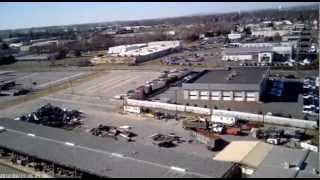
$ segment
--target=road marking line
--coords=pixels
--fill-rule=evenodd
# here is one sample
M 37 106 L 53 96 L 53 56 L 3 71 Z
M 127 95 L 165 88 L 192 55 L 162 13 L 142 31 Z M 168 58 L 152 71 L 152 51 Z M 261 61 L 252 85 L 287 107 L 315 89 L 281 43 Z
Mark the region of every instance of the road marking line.
M 118 87 L 128 83 L 129 82 L 137 79 L 141 77 L 134 77 L 129 79 L 128 79 L 121 82 L 116 85 L 112 85 L 108 84 L 108 86 L 112 86 L 110 88 L 106 89 L 105 89 L 102 91 L 107 92 Z M 94 94 L 98 93 L 103 89 L 96 89 L 96 90 L 88 92 L 90 95 L 90 93 L 94 93 Z
M 17 80 L 22 80 L 27 78 L 31 78 L 29 77 L 37 75 L 40 73 L 33 73 L 19 78 L 14 79 Z
M 121 80 L 121 78 L 123 77 L 119 76 L 111 79 L 109 79 L 105 81 L 104 80 L 106 77 L 99 79 L 96 80 L 99 81 L 97 80 L 103 81 L 92 86 L 90 86 L 86 88 L 79 91 L 79 93 L 85 94 L 86 93 L 92 89 L 98 88 L 100 86 L 104 86 L 106 82 L 107 83 Z M 108 78 L 110 78 L 109 76 Z
M 38 88 L 43 88 L 49 85 L 52 85 L 62 81 L 68 80 L 74 77 L 80 76 L 84 74 L 85 74 L 85 72 L 81 72 L 83 73 L 80 73 L 70 76 L 63 78 L 53 81 L 51 81 L 47 83 L 41 84 L 35 87 Z
M 127 156 L 116 156 L 114 155 L 119 153 L 109 152 L 104 150 L 87 147 L 86 146 L 71 144 L 73 145 L 72 148 L 77 148 L 98 153 L 106 154 L 112 157 L 116 157 L 124 159 L 129 159 L 127 160 L 135 161 L 140 163 L 147 164 L 151 165 L 156 166 L 167 169 L 172 170 L 172 166 L 165 165 L 149 161 L 147 161 L 131 157 Z M 61 141 L 50 138 L 38 136 L 36 136 L 32 138 L 37 138 L 46 141 L 53 142 L 59 144 L 66 145 L 66 142 Z M 204 175 L 196 172 L 188 171 L 186 172 L 182 172 L 180 173 L 187 174 L 192 174 L 197 175 L 201 177 L 211 178 L 210 176 Z M 23 135 L 27 135 L 27 133 L 21 131 L 10 129 L 6 129 L 7 131 Z
M 95 103 L 81 102 L 82 101 L 69 100 L 56 98 L 48 97 L 42 97 L 41 99 L 52 101 L 64 102 L 68 103 L 77 104 L 84 105 L 93 106 L 107 108 L 113 108 L 116 106 L 108 105 L 107 104 L 105 105 Z

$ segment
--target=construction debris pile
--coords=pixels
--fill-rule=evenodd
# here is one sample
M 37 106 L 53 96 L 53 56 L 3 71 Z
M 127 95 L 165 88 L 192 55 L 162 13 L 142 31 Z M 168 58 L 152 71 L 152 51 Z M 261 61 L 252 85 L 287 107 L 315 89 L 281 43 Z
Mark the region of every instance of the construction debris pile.
M 258 139 L 262 139 L 271 144 L 279 145 L 280 144 L 284 144 L 290 141 L 299 142 L 303 140 L 305 140 L 306 137 L 305 132 L 304 132 L 300 130 L 284 129 L 280 128 L 271 127 L 269 128 L 261 129 L 263 128 L 256 129 L 252 129 L 251 134 L 254 137 Z
M 60 107 L 54 106 L 50 104 L 46 104 L 40 108 L 36 111 L 22 116 L 15 119 L 15 120 L 19 120 L 47 126 L 54 127 L 63 127 L 80 125 L 83 123 L 81 119 L 83 117 L 83 113 L 77 110 L 61 109 Z
M 15 96 L 24 95 L 30 92 L 31 92 L 31 90 L 23 88 L 24 87 L 20 87 L 22 86 L 15 83 L 17 82 L 13 81 L 3 82 L 0 81 L 0 96 Z
M 159 147 L 163 147 L 167 148 L 176 147 L 178 143 L 179 144 L 185 142 L 185 140 L 183 140 L 178 136 L 174 134 L 176 133 L 170 133 L 167 135 L 157 133 L 149 137 L 154 141 L 153 144 L 158 146 Z
M 130 131 L 129 132 L 130 127 L 126 127 L 122 126 L 122 127 L 109 126 L 100 124 L 97 128 L 94 128 L 90 130 L 90 133 L 95 136 L 104 137 L 112 137 L 117 140 L 119 136 L 122 138 L 123 138 L 129 142 L 130 142 L 134 141 L 133 137 L 135 137 L 138 135 L 134 133 Z
M 220 149 L 225 147 L 228 143 L 228 142 L 224 140 L 219 136 L 213 133 L 207 131 L 203 129 L 194 128 L 191 132 L 190 130 L 190 137 L 191 137 L 197 141 L 201 143 L 206 145 L 208 150 L 214 151 L 216 150 L 220 150 Z
M 211 133 L 224 134 L 233 135 L 238 136 L 242 134 L 241 128 L 228 126 L 221 123 L 214 123 L 210 121 L 197 119 L 198 120 L 183 120 L 182 125 L 184 129 L 189 130 L 194 130 L 195 128 L 200 129 L 202 129 Z

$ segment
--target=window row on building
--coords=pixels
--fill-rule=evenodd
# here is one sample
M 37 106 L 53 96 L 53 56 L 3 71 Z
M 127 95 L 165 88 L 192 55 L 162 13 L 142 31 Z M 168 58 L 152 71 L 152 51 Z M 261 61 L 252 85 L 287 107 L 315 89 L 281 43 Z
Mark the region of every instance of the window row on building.
M 187 100 L 215 100 L 220 101 L 218 100 L 227 101 L 259 101 L 259 92 L 253 91 L 204 91 L 188 90 L 184 90 L 184 99 Z

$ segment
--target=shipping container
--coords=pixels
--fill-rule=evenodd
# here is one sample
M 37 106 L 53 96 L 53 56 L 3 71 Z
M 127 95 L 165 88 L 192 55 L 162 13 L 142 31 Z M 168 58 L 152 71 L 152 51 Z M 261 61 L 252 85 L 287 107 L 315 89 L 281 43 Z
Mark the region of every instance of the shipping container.
M 212 150 L 216 149 L 218 145 L 219 145 L 222 140 L 220 137 L 216 135 L 205 130 L 199 129 L 195 129 L 191 131 L 190 130 L 190 135 L 193 139 L 194 138 L 201 143 L 205 144 L 209 150 Z
M 195 128 L 204 129 L 208 129 L 208 122 L 204 121 L 196 120 L 183 120 L 182 124 L 183 128 L 188 129 Z

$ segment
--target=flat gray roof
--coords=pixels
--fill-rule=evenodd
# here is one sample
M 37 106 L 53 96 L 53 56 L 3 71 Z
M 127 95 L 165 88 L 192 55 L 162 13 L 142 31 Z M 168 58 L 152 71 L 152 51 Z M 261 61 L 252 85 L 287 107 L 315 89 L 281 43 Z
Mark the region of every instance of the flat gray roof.
M 318 168 L 317 161 L 318 163 L 318 154 L 314 152 L 304 150 L 281 147 L 276 146 L 272 148 L 272 149 L 259 166 L 256 171 L 252 177 L 255 178 L 260 178 L 264 177 L 273 178 L 285 178 L 306 177 L 315 177 L 319 178 L 319 176 L 312 174 L 312 168 Z M 293 168 L 286 169 L 284 166 L 284 162 L 288 162 L 292 165 L 302 164 L 300 170 Z
M 228 55 L 236 55 L 251 54 L 263 52 L 272 52 L 272 47 L 237 47 L 233 48 L 227 48 L 223 49 L 223 54 Z
M 233 68 L 229 71 L 225 69 L 217 70 L 210 70 L 206 73 L 197 79 L 194 83 L 217 84 L 259 84 L 267 70 L 267 68 L 260 67 L 258 68 L 253 68 L 244 67 L 240 68 Z M 237 75 L 233 77 L 232 76 L 230 80 L 227 80 L 227 78 L 232 72 L 236 72 Z
M 304 162 L 304 168 L 298 172 L 297 178 L 319 178 L 319 175 L 317 175 L 313 174 L 313 169 L 318 169 L 319 171 L 319 153 L 310 151 L 308 155 Z
M 104 138 L 96 137 L 86 133 L 80 133 L 23 122 L 2 118 L 0 121 L 0 126 L 4 126 L 7 130 L 4 132 L 0 133 L 0 147 L 7 148 L 22 153 L 70 167 L 75 167 L 82 171 L 101 176 L 122 178 L 121 177 L 145 178 L 152 177 L 160 177 L 164 178 L 175 177 L 195 177 L 199 178 L 204 177 L 210 178 L 215 177 L 222 177 L 232 168 L 233 164 L 231 163 L 215 161 L 210 158 L 204 158 L 193 155 L 183 153 L 179 153 L 171 149 L 166 149 L 135 143 L 125 142 L 121 140 L 117 141 L 111 138 Z M 182 168 L 187 170 L 185 172 L 181 172 L 171 169 L 171 166 Z M 73 143 L 75 146 L 64 144 L 67 142 Z M 28 135 L 28 133 L 34 134 L 35 137 Z

